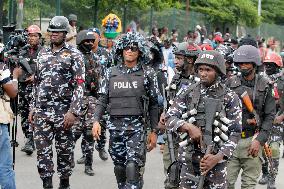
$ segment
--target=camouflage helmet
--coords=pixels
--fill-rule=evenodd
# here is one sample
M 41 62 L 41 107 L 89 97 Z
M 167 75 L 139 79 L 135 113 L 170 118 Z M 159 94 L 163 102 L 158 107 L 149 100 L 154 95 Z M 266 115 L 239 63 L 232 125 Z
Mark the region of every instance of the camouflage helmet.
M 76 43 L 77 45 L 81 44 L 84 40 L 94 40 L 96 39 L 95 36 L 94 36 L 92 31 L 84 30 L 80 31 L 77 35 L 76 39 Z
M 150 58 L 149 53 L 150 55 L 150 49 L 148 45 L 147 47 L 146 40 L 140 33 L 131 31 L 132 32 L 128 32 L 125 34 L 119 39 L 118 40 L 115 47 L 115 55 L 114 55 L 116 60 L 122 61 L 122 52 L 124 48 L 130 45 L 137 45 L 140 52 L 139 56 L 139 60 L 143 62 L 145 64 L 149 63 Z
M 221 74 L 226 75 L 226 71 L 225 60 L 223 56 L 218 52 L 214 50 L 205 50 L 207 51 L 202 51 L 199 55 L 199 56 L 195 62 L 194 66 L 196 71 L 198 67 L 200 65 L 207 65 L 215 67 Z
M 234 57 L 233 59 L 234 63 L 253 63 L 257 66 L 261 66 L 261 64 L 262 64 L 259 50 L 255 47 L 251 45 L 241 45 L 234 53 Z
M 73 14 L 69 14 L 68 19 L 70 21 L 77 21 L 77 15 Z
M 224 56 L 224 58 L 227 62 L 231 64 L 232 62 L 233 64 L 233 49 L 229 46 L 221 45 L 215 49 L 217 51 Z
M 49 25 L 47 29 L 48 32 L 69 32 L 69 23 L 67 18 L 63 16 L 57 16 L 53 17 L 49 23 Z
M 183 43 L 179 43 L 177 46 L 177 48 L 175 52 L 173 53 L 176 55 L 180 55 L 185 56 L 187 52 L 187 48 L 188 44 L 187 42 L 181 42 Z

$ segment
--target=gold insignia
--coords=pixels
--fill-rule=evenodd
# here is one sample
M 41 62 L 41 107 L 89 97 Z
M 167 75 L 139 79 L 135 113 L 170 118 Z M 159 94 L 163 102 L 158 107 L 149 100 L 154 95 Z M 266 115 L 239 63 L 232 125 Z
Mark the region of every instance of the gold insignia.
M 62 52 L 61 57 L 63 58 L 67 58 L 71 56 L 72 55 L 68 52 Z

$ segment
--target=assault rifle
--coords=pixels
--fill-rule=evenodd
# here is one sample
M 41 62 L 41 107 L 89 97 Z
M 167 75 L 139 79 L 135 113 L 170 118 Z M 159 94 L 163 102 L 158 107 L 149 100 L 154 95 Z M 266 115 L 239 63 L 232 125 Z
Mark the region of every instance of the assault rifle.
M 173 133 L 170 130 L 169 132 L 166 128 L 166 132 L 167 138 L 168 146 L 170 154 L 171 165 L 169 166 L 167 170 L 167 174 L 166 178 L 168 182 L 166 184 L 170 185 L 168 186 L 166 186 L 166 188 L 168 187 L 170 188 L 175 187 L 179 187 L 180 177 L 180 167 L 179 163 L 176 159 L 174 147 Z M 164 113 L 168 112 L 167 111 L 167 101 L 166 94 L 165 89 L 166 91 L 164 84 L 162 84 L 162 88 L 163 102 Z
M 245 106 L 248 111 L 254 115 L 254 119 L 250 121 L 247 121 L 251 124 L 255 126 L 260 126 L 260 121 L 259 116 L 255 110 L 253 106 L 252 102 L 246 90 L 241 96 L 242 99 Z M 264 149 L 265 155 L 269 163 L 270 171 L 273 176 L 275 176 L 275 173 L 272 159 L 272 155 L 271 150 L 268 144 L 266 143 L 265 142 Z
M 219 99 L 207 98 L 205 101 L 205 124 L 205 131 L 203 136 L 203 140 L 201 145 L 202 151 L 205 151 L 205 155 L 213 153 L 212 152 L 214 147 L 214 143 L 212 137 L 212 126 L 214 122 L 217 110 L 220 103 L 220 101 Z M 201 173 L 201 175 L 199 179 L 198 188 L 198 189 L 202 189 L 203 187 L 206 175 L 203 173 Z

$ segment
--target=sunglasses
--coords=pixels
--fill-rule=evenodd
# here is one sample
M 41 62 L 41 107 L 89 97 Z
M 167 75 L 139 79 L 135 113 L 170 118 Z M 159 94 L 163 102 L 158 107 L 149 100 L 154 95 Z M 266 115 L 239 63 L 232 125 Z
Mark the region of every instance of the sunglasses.
M 138 47 L 139 46 L 127 46 L 123 49 L 127 51 L 130 50 L 133 52 L 137 52 L 139 50 Z

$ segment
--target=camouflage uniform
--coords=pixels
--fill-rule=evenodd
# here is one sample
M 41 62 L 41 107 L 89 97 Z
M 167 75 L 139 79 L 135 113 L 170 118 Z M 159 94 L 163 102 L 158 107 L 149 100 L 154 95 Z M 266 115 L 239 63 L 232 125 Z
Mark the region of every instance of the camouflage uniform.
M 37 59 L 38 65 L 38 72 L 36 76 L 35 86 L 33 90 L 33 94 L 35 101 L 32 107 L 34 111 L 34 138 L 36 145 L 37 153 L 38 171 L 42 179 L 50 177 L 54 174 L 52 156 L 53 158 L 52 143 L 53 139 L 55 139 L 55 146 L 57 153 L 57 168 L 58 174 L 61 179 L 69 178 L 72 173 L 71 163 L 72 161 L 73 147 L 74 141 L 72 131 L 71 129 L 67 130 L 63 129 L 64 116 L 68 111 L 77 116 L 81 114 L 81 105 L 83 104 L 85 69 L 82 54 L 77 49 L 65 43 L 61 49 L 55 52 L 49 47 L 41 49 Z
M 99 81 L 99 68 L 98 64 L 93 60 L 94 55 L 91 53 L 89 54 L 84 54 L 84 60 L 86 71 L 86 88 L 83 100 L 83 108 L 82 106 L 83 115 L 79 117 L 76 121 L 75 125 L 73 127 L 74 140 L 75 144 L 76 142 L 81 136 L 82 134 L 82 140 L 81 147 L 82 153 L 85 158 L 85 165 L 88 166 L 92 166 L 93 162 L 94 140 L 92 134 L 92 125 L 94 121 L 93 116 L 95 109 L 95 104 L 98 97 L 97 94 L 98 87 Z
M 171 82 L 167 88 L 167 97 L 171 106 L 175 97 L 180 95 L 186 91 L 192 84 L 196 83 L 199 79 L 194 76 L 194 64 L 200 52 L 199 48 L 193 44 L 185 42 L 179 44 L 175 53 L 176 56 L 175 63 L 179 65 L 177 69 L 179 72 L 174 75 Z M 179 136 L 174 133 L 167 133 L 167 137 L 170 137 L 172 135 L 174 151 L 175 158 L 179 162 L 175 163 L 178 167 L 176 168 L 171 159 L 170 154 L 169 144 L 168 142 L 169 138 L 167 138 L 165 145 L 165 150 L 163 154 L 164 169 L 165 173 L 169 172 L 165 181 L 165 189 L 174 189 L 178 187 L 173 185 L 178 185 L 177 181 L 176 183 L 171 182 L 171 172 L 176 172 L 182 163 L 180 156 L 186 151 L 186 147 L 179 148 L 178 142 L 180 142 Z M 179 56 L 183 56 L 183 59 L 180 59 Z
M 170 105 L 172 105 L 175 97 L 185 92 L 191 85 L 195 83 L 197 78 L 195 76 L 191 75 L 190 74 L 187 78 L 183 73 L 177 73 L 173 78 L 169 86 L 168 85 L 169 90 L 167 92 L 167 97 L 168 95 Z M 181 157 L 187 148 L 188 147 L 183 147 L 179 148 L 178 143 L 179 142 L 178 137 L 174 132 L 173 135 L 173 139 L 175 151 L 175 154 L 176 158 L 180 164 L 182 163 L 182 159 Z M 168 141 L 166 141 L 165 145 L 165 149 L 163 153 L 164 172 L 167 173 L 167 171 L 171 164 L 170 154 Z M 172 186 L 171 185 L 166 178 L 165 183 L 165 188 L 176 188 Z
M 146 129 L 142 120 L 143 116 L 141 115 L 131 115 L 113 116 L 111 111 L 114 111 L 110 108 L 110 117 L 107 123 L 107 129 L 109 129 L 110 135 L 109 148 L 109 152 L 115 166 L 114 171 L 117 178 L 118 188 L 121 189 L 127 188 L 128 189 L 141 189 L 143 185 L 142 173 L 139 176 L 138 182 L 131 182 L 126 178 L 127 172 L 127 168 L 130 163 L 134 163 L 138 169 L 144 166 L 146 159 L 146 148 L 145 144 L 146 140 Z M 117 74 L 139 74 L 143 70 L 143 84 L 145 88 L 146 95 L 150 98 L 149 110 L 152 128 L 156 126 L 158 121 L 158 104 L 157 97 L 159 93 L 157 83 L 157 79 L 153 69 L 143 66 L 139 62 L 138 65 L 130 69 L 126 68 L 123 63 L 108 69 L 102 80 L 99 92 L 100 96 L 98 101 L 95 115 L 95 119 L 99 120 L 106 108 L 106 106 L 109 102 L 109 88 L 110 78 L 113 77 L 114 72 Z M 132 93 L 130 90 L 128 93 Z
M 280 147 L 282 138 L 283 128 L 283 123 L 276 123 L 274 122 L 271 131 L 271 136 L 269 137 L 268 144 L 271 150 L 271 154 L 266 154 L 264 149 L 263 153 L 265 162 L 262 166 L 262 172 L 263 174 L 261 178 L 258 183 L 261 184 L 268 184 L 267 187 L 269 189 L 276 189 L 275 183 L 275 179 L 277 175 L 278 171 L 279 162 L 280 154 Z M 273 86 L 272 95 L 275 99 L 276 103 L 276 107 L 277 113 L 274 121 L 279 121 L 284 115 L 283 113 L 284 107 L 284 99 L 283 94 L 284 86 L 283 82 L 284 78 L 283 73 L 279 72 L 283 66 L 283 62 L 281 56 L 276 53 L 272 52 L 265 56 L 263 60 L 265 71 L 265 73 L 270 80 L 270 84 Z M 268 160 L 267 155 L 272 156 Z M 268 166 L 270 162 L 272 165 Z
M 275 175 L 273 176 L 269 170 L 268 162 L 267 158 L 264 158 L 265 162 L 262 166 L 262 170 L 263 176 L 268 176 L 268 181 L 271 182 L 275 183 L 275 179 L 278 173 L 279 162 L 280 154 L 280 148 L 282 139 L 283 127 L 283 123 L 279 124 L 273 124 L 271 131 L 271 134 L 268 141 L 268 144 L 272 151 L 272 158 L 274 170 Z M 268 76 L 271 80 L 270 84 L 274 85 L 274 89 L 272 93 L 272 95 L 275 99 L 277 103 L 276 105 L 277 111 L 277 115 L 279 115 L 283 114 L 283 102 L 284 98 L 283 94 L 284 90 L 284 76 L 279 74 L 275 74 L 275 75 Z M 278 92 L 279 96 L 277 98 L 277 94 Z
M 101 76 L 105 74 L 107 68 L 111 65 L 112 65 L 113 59 L 112 55 L 111 57 L 108 51 L 107 53 L 106 48 L 98 47 L 97 51 L 94 54 L 94 61 L 98 64 L 100 65 L 99 74 Z M 106 140 L 106 120 L 108 116 L 106 112 L 105 114 L 101 120 L 100 121 L 101 126 L 102 124 L 101 136 L 99 141 L 97 141 L 96 148 L 98 151 L 105 148 Z
M 97 52 L 92 54 L 92 60 L 95 65 L 96 65 L 96 69 L 92 72 L 99 76 L 103 75 L 107 68 L 107 65 L 111 64 L 112 60 L 112 57 L 108 56 L 108 52 L 103 48 L 102 47 L 98 47 Z M 98 150 L 103 149 L 105 148 L 106 140 L 106 119 L 107 115 L 105 115 L 100 121 L 100 122 L 102 126 L 101 137 L 99 141 L 97 141 L 96 148 Z M 88 149 L 90 150 L 88 151 L 93 153 L 94 143 L 92 144 L 86 141 L 85 136 L 83 135 L 81 144 L 81 148 L 83 156 L 84 157 L 86 157 L 86 151 L 84 151 Z M 78 128 L 78 130 L 73 131 L 75 132 L 77 136 L 81 135 L 82 128 Z M 87 106 L 92 106 L 91 110 L 92 109 L 94 109 L 95 103 L 97 96 L 96 97 L 95 101 L 93 101 Z M 88 77 L 88 69 L 86 66 L 87 82 L 92 79 L 92 76 Z M 98 82 L 94 85 L 92 84 L 94 88 L 93 87 L 94 92 L 98 90 Z M 91 123 L 93 122 L 89 121 L 87 122 Z M 93 146 L 91 148 L 90 144 L 91 145 Z
M 32 135 L 32 129 L 28 120 L 29 111 L 29 107 L 32 102 L 32 91 L 33 85 L 34 84 L 25 82 L 25 80 L 30 76 L 24 70 L 24 74 L 19 78 L 19 106 L 18 108 L 21 115 L 21 124 L 23 132 L 26 138 L 29 138 L 30 135 Z M 27 47 L 22 48 L 20 52 L 22 58 L 19 59 L 26 59 L 28 62 L 34 74 L 36 70 L 36 62 L 37 56 L 39 52 L 42 47 L 38 45 L 35 49 Z
M 204 114 L 204 99 L 209 97 L 214 98 L 220 98 L 221 95 L 223 99 L 222 105 L 223 109 L 219 110 L 221 112 L 231 121 L 228 127 L 228 133 L 229 139 L 220 146 L 215 149 L 214 153 L 222 152 L 225 155 L 223 160 L 216 165 L 213 169 L 209 171 L 206 177 L 204 186 L 207 188 L 227 188 L 226 179 L 226 169 L 227 159 L 230 158 L 240 137 L 241 127 L 241 111 L 239 99 L 235 93 L 221 84 L 220 79 L 217 79 L 216 83 L 207 88 L 203 87 L 200 83 L 192 84 L 187 91 L 176 98 L 173 104 L 169 109 L 166 115 L 166 124 L 168 129 L 173 132 L 177 133 L 179 128 L 186 122 L 181 119 L 182 114 L 196 107 L 198 113 L 195 117 L 197 118 L 197 125 L 204 132 Z M 182 153 L 180 158 L 181 158 L 182 165 L 180 179 L 180 188 L 197 188 L 197 183 L 189 179 L 188 174 L 195 175 L 200 175 L 199 166 L 199 162 L 204 154 L 201 151 L 200 147 L 190 144 Z M 200 120 L 198 120 L 199 116 Z M 193 100 L 198 99 L 200 100 Z

